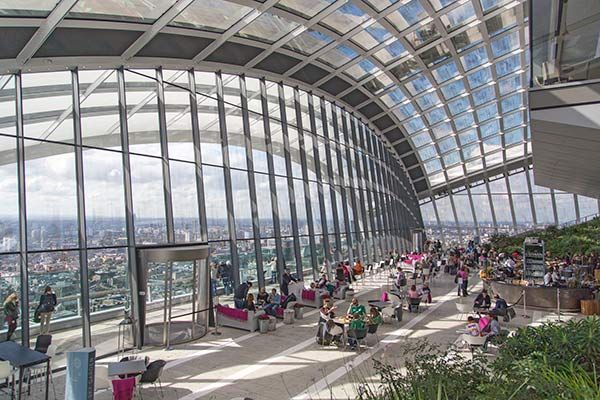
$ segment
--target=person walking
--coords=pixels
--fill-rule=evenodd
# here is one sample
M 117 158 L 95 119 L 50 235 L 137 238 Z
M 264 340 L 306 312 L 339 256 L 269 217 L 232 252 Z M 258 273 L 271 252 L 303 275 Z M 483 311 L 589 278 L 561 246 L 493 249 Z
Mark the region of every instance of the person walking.
M 38 307 L 40 320 L 40 334 L 49 334 L 50 330 L 50 321 L 53 313 L 57 304 L 57 297 L 50 286 L 46 286 L 42 295 L 41 295 Z
M 4 319 L 7 324 L 7 330 L 6 341 L 10 340 L 17 327 L 17 321 L 19 316 L 19 312 L 18 297 L 16 293 L 11 293 L 13 294 L 8 295 L 3 304 Z

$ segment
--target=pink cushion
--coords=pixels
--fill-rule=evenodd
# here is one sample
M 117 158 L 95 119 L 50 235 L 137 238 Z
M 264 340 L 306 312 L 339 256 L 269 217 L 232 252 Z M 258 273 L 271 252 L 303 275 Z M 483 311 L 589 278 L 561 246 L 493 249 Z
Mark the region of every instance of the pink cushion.
M 281 307 L 277 307 L 275 310 L 276 316 L 283 317 L 284 313 L 284 309 Z
M 381 296 L 380 300 L 383 302 L 385 302 L 389 301 L 389 297 L 387 292 L 385 291 L 384 291 Z
M 248 312 L 247 310 L 243 310 L 237 309 L 231 307 L 220 305 L 217 306 L 217 311 L 225 316 L 242 321 L 247 321 L 248 319 Z
M 303 289 L 302 292 L 302 299 L 307 300 L 314 301 L 316 298 L 316 292 L 312 290 Z

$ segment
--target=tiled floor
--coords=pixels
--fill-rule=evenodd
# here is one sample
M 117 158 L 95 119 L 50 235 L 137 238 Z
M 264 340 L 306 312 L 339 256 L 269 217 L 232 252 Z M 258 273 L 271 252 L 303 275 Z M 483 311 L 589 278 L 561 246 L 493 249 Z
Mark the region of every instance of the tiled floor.
M 455 331 L 464 327 L 465 322 L 458 313 L 454 304 L 457 300 L 453 280 L 447 276 L 442 276 L 432 284 L 433 304 L 423 307 L 420 314 L 405 313 L 401 324 L 384 324 L 378 332 L 379 343 L 374 336 L 368 339 L 369 346 L 358 353 L 333 347 L 324 348 L 316 344 L 315 337 L 318 311 L 313 309 L 305 314 L 305 318 L 290 325 L 279 324 L 276 331 L 265 334 L 253 333 L 221 327 L 222 336 L 208 334 L 202 339 L 192 343 L 176 346 L 171 351 L 155 348 L 144 349 L 139 355 L 168 361 L 162 377 L 164 397 L 150 388 L 142 388 L 143 399 L 223 399 L 246 398 L 257 400 L 310 399 L 344 399 L 355 398 L 359 387 L 358 383 L 366 380 L 375 385 L 377 381 L 373 367 L 373 358 L 382 359 L 391 364 L 399 364 L 402 356 L 400 350 L 404 342 L 426 338 L 435 343 L 446 346 L 454 342 L 459 334 Z M 380 297 L 382 288 L 390 282 L 385 274 L 368 278 L 356 286 L 356 294 L 361 302 Z M 506 327 L 511 328 L 553 317 L 538 311 L 534 313 L 533 318 L 522 318 L 520 310 L 517 317 Z M 64 374 L 56 374 L 55 385 L 58 400 L 63 398 Z M 96 399 L 105 400 L 113 398 L 110 391 L 96 393 Z M 482 287 L 479 281 L 473 281 L 471 290 L 474 294 Z M 349 303 L 338 301 L 340 310 L 345 310 Z M 98 361 L 101 365 L 116 360 L 112 358 Z

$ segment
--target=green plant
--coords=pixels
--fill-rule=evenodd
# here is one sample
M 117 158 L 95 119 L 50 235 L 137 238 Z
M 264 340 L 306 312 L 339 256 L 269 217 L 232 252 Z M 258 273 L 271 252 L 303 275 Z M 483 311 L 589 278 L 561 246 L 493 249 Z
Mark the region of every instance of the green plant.
M 549 323 L 534 327 L 522 328 L 501 342 L 496 360 L 490 362 L 479 355 L 469 360 L 450 350 L 442 351 L 425 341 L 406 347 L 403 352 L 404 365 L 394 366 L 375 363 L 375 367 L 381 376 L 381 385 L 368 391 L 359 399 L 370 400 L 427 400 L 431 399 L 444 400 L 464 399 L 483 400 L 543 400 L 547 399 L 574 400 L 600 400 L 600 383 L 596 372 L 600 363 L 600 317 L 590 317 L 576 321 L 571 320 L 563 324 Z

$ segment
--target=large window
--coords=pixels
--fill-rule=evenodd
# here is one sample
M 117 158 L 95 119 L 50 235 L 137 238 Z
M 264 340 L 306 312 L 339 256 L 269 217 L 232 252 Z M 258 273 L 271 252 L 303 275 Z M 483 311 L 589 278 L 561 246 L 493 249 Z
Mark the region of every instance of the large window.
M 277 285 L 282 265 L 302 274 L 307 282 L 315 277 L 326 256 L 331 261 L 360 256 L 369 263 L 392 243 L 392 234 L 402 229 L 408 238 L 411 227 L 419 226 L 418 220 L 399 219 L 395 227 L 388 215 L 395 206 L 401 208 L 399 215 L 419 214 L 408 190 L 408 177 L 371 131 L 340 106 L 287 85 L 254 78 L 208 72 L 170 69 L 120 70 L 110 69 L 23 73 L 21 81 L 11 74 L 0 77 L 0 298 L 22 293 L 20 325 L 13 338 L 27 337 L 32 344 L 43 329 L 34 317 L 41 293 L 50 285 L 59 299 L 48 327 L 60 352 L 53 365 L 63 366 L 65 352 L 84 346 L 95 346 L 99 357 L 115 352 L 119 343 L 116 326 L 126 312 L 135 313 L 132 306 L 133 246 L 209 242 L 212 262 L 223 272 L 216 287 L 230 295 L 236 280 L 252 279 L 258 286 Z M 376 233 L 358 243 L 357 218 L 359 231 L 374 226 Z M 190 275 L 189 265 L 183 263 L 176 268 L 179 275 Z M 181 295 L 187 288 L 175 283 L 174 292 Z M 19 142 L 24 145 L 24 158 L 17 158 Z M 20 89 L 22 93 L 22 116 L 16 100 Z M 29 321 L 29 331 L 21 331 L 23 321 Z M 256 192 L 256 207 L 252 206 L 250 194 Z M 361 138 L 354 143 L 351 126 Z M 17 121 L 23 120 L 23 131 L 17 131 Z M 28 227 L 24 235 L 19 234 L 20 226 Z M 247 100 L 247 111 L 242 109 L 244 96 Z M 329 228 L 323 230 L 323 215 Z M 26 271 L 28 282 L 20 282 Z

